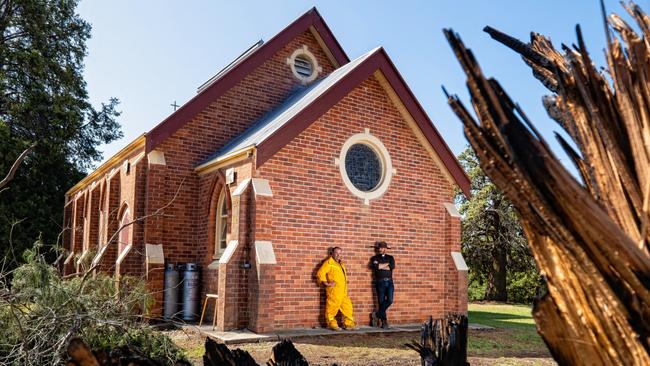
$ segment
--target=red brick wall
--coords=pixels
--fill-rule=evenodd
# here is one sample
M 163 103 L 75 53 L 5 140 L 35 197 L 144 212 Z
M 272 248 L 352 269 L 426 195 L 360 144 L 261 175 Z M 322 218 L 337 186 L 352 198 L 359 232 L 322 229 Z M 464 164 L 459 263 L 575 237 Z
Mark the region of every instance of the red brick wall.
M 173 197 L 174 192 L 170 191 L 168 185 L 168 169 L 167 165 L 149 163 L 147 169 L 145 195 L 145 213 L 152 216 L 146 219 L 144 227 L 144 242 L 150 244 L 163 244 L 163 237 L 165 220 L 164 217 L 165 211 L 160 211 L 161 215 L 154 215 L 154 214 L 165 207 Z
M 328 246 L 341 245 L 350 271 L 350 290 L 359 321 L 363 323 L 374 306 L 370 276 L 365 264 L 372 254 L 371 243 L 380 239 L 392 242 L 398 265 L 396 302 L 390 311 L 391 318 L 399 322 L 418 322 L 428 315 L 439 316 L 445 311 L 446 301 L 456 301 L 450 258 L 451 245 L 458 242 L 459 235 L 453 227 L 445 231 L 442 202 L 451 202 L 451 188 L 374 79 L 367 81 L 265 164 L 256 174 L 271 181 L 274 197 L 258 201 L 245 194 L 238 210 L 240 214 L 239 231 L 232 239 L 239 239 L 239 248 L 228 265 L 211 271 L 206 268 L 214 259 L 214 213 L 210 209 L 217 185 L 216 172 L 200 177 L 194 171 L 195 166 L 281 103 L 300 85 L 291 72 L 286 60 L 294 50 L 306 44 L 324 69 L 321 77 L 333 71 L 333 67 L 309 31 L 290 42 L 276 54 L 156 148 L 165 154 L 166 166 L 148 165 L 146 156 L 136 164 L 132 161 L 129 174 L 123 166 L 108 188 L 109 214 L 107 238 L 117 229 L 117 218 L 112 214 L 124 203 L 128 204 L 133 218 L 153 213 L 177 195 L 163 217 L 153 218 L 133 226 L 133 249 L 121 266 L 120 273 L 143 274 L 144 244 L 163 244 L 166 261 L 174 263 L 197 262 L 203 266 L 203 294 L 235 285 L 228 297 L 220 297 L 221 326 L 238 327 L 253 323 L 258 330 L 270 324 L 280 328 L 317 325 L 323 309 L 322 290 L 314 284 L 313 275 Z M 389 150 L 398 173 L 385 196 L 366 206 L 345 188 L 333 162 L 344 140 L 366 128 L 382 140 Z M 273 240 L 279 264 L 271 268 L 260 268 L 260 282 L 256 268 L 243 269 L 240 264 L 254 260 L 254 240 Z M 233 164 L 237 171 L 237 182 L 229 187 L 231 193 L 240 181 L 252 174 L 252 165 L 249 161 Z M 82 195 L 72 215 L 82 227 L 84 204 Z M 84 232 L 69 238 L 78 252 Z M 422 292 L 430 298 L 429 305 L 422 305 Z M 414 307 L 422 309 L 421 314 L 413 311 Z M 114 259 L 115 251 L 105 257 Z M 157 275 L 150 278 L 160 281 Z
M 73 232 L 71 237 L 73 250 L 76 258 L 79 254 L 80 256 L 83 250 L 84 228 L 84 221 L 85 199 L 86 195 L 82 194 L 75 199 L 75 203 L 73 211 Z M 70 262 L 71 266 L 70 273 L 77 271 L 76 260 Z
M 250 250 L 248 226 L 248 194 L 234 198 L 232 194 L 239 184 L 246 179 L 251 177 L 252 161 L 248 159 L 233 164 L 225 168 L 201 177 L 200 182 L 201 212 L 206 213 L 199 218 L 199 228 L 206 228 L 198 231 L 198 243 L 205 243 L 196 250 L 202 267 L 202 300 L 206 293 L 220 294 L 219 319 L 231 319 L 228 323 L 235 327 L 245 327 L 248 322 L 248 286 L 247 275 L 248 269 L 241 268 L 242 263 L 250 261 Z M 229 211 L 228 232 L 228 240 L 238 240 L 240 244 L 237 251 L 228 265 L 223 268 L 218 263 L 218 257 L 214 255 L 215 251 L 216 218 L 217 202 L 221 191 L 225 183 L 224 171 L 228 168 L 233 168 L 235 172 L 235 181 L 228 186 L 227 206 Z M 206 311 L 206 319 L 212 319 L 214 306 L 210 305 Z M 229 278 L 219 282 L 219 272 L 225 273 Z M 226 297 L 232 302 L 233 306 L 226 307 Z M 237 227 L 233 227 L 235 215 L 237 219 Z M 230 293 L 224 294 L 224 290 Z
M 461 308 L 462 300 L 458 297 L 461 295 L 467 296 L 467 284 L 459 282 L 461 278 L 451 255 L 446 258 L 445 281 L 445 303 L 444 305 L 445 313 L 451 313 L 464 312 Z M 451 217 L 445 209 L 444 219 L 445 231 L 445 237 L 450 251 L 460 252 L 460 222 L 459 218 Z
M 111 274 L 115 272 L 115 262 L 117 258 L 117 238 L 110 242 L 109 243 L 119 226 L 118 211 L 120 207 L 120 175 L 118 172 L 109 179 L 106 179 L 105 190 L 106 194 L 105 209 L 106 221 L 104 237 L 109 246 L 105 251 L 99 263 L 99 271 Z
M 273 56 L 226 93 L 218 100 L 214 102 L 156 148 L 164 153 L 168 169 L 167 191 L 174 192 L 180 187 L 179 195 L 169 211 L 173 218 L 165 218 L 163 237 L 166 259 L 173 262 L 203 262 L 206 256 L 207 240 L 207 225 L 205 225 L 205 210 L 201 210 L 206 190 L 204 180 L 196 175 L 194 168 L 227 142 L 245 131 L 251 124 L 283 102 L 301 83 L 294 77 L 286 60 L 296 49 L 306 45 L 315 56 L 323 70 L 321 77 L 331 72 L 334 68 L 311 33 L 307 31 L 290 42 Z M 156 194 L 153 190 L 146 194 Z
M 207 229 L 199 232 L 199 243 L 204 243 L 201 249 L 197 248 L 201 259 L 200 264 L 202 268 L 201 285 L 201 302 L 205 297 L 205 293 L 218 294 L 218 275 L 219 273 L 218 260 L 214 255 L 216 227 L 215 229 L 217 206 L 219 195 L 225 184 L 223 175 L 218 172 L 214 172 L 200 178 L 200 197 L 204 197 L 201 201 L 201 211 L 205 214 L 200 216 L 200 220 L 199 227 L 204 227 Z M 206 319 L 212 319 L 213 315 L 214 305 L 213 301 L 218 300 L 210 300 L 206 313 Z M 228 194 L 227 199 L 229 214 L 233 213 L 230 203 L 230 197 Z
M 163 301 L 164 291 L 164 273 L 165 269 L 163 264 L 151 263 L 146 268 L 145 278 L 147 289 L 153 300 L 152 307 L 148 311 L 147 315 L 151 317 L 162 317 L 163 313 L 164 299 Z
M 132 221 L 144 216 L 146 166 L 147 162 L 147 158 L 142 158 L 136 162 L 132 160 L 128 175 L 125 168 L 121 170 L 122 178 L 120 179 L 121 185 L 121 201 L 127 203 L 129 207 Z M 135 221 L 128 230 L 132 230 L 132 248 L 121 264 L 119 269 L 121 274 L 127 274 L 135 276 L 140 276 L 144 274 L 145 247 L 144 246 L 144 226 L 141 221 Z
M 323 290 L 316 285 L 314 275 L 320 263 L 326 256 L 328 247 L 339 246 L 343 248 L 343 259 L 349 271 L 349 291 L 354 307 L 356 320 L 361 324 L 367 323 L 375 305 L 370 272 L 367 268 L 368 260 L 374 253 L 371 246 L 377 239 L 390 242 L 397 264 L 395 272 L 395 304 L 388 310 L 389 318 L 396 323 L 419 323 L 429 316 L 440 317 L 445 311 L 445 299 L 453 296 L 445 291 L 445 281 L 453 281 L 449 278 L 451 242 L 455 251 L 458 246 L 459 231 L 446 230 L 444 202 L 452 202 L 452 187 L 417 139 L 375 78 L 371 77 L 363 83 L 259 168 L 256 174 L 269 180 L 273 191 L 272 208 L 258 215 L 273 215 L 272 238 L 276 256 L 275 323 L 278 328 L 318 326 L 324 306 Z M 363 132 L 365 127 L 382 141 L 390 153 L 393 165 L 397 171 L 387 192 L 367 206 L 344 186 L 334 159 L 339 156 L 341 146 L 351 135 Z
M 256 262 L 254 245 L 255 241 L 270 241 L 274 239 L 274 221 L 278 215 L 272 211 L 276 208 L 273 201 L 274 197 L 257 196 L 251 204 L 251 222 L 252 234 L 251 241 L 252 245 L 253 269 L 249 277 L 251 285 L 250 299 L 251 318 L 250 329 L 259 332 L 268 332 L 276 328 L 285 328 L 285 320 L 289 313 L 296 310 L 292 308 L 285 307 L 278 296 L 276 283 L 280 267 L 278 264 L 261 264 Z
M 101 185 L 97 184 L 95 188 L 91 192 L 89 197 L 90 201 L 89 220 L 90 218 L 89 229 L 89 240 L 87 246 L 88 249 L 93 251 L 96 253 L 98 247 L 99 237 L 99 232 L 100 226 L 99 217 L 101 190 Z
M 72 247 L 72 242 L 71 240 L 73 228 L 73 215 L 74 201 L 68 201 L 64 207 L 64 212 L 62 242 L 62 246 L 64 250 L 62 259 L 58 263 L 58 267 L 60 272 L 64 274 L 71 272 L 71 264 L 65 265 L 64 263 L 73 248 Z

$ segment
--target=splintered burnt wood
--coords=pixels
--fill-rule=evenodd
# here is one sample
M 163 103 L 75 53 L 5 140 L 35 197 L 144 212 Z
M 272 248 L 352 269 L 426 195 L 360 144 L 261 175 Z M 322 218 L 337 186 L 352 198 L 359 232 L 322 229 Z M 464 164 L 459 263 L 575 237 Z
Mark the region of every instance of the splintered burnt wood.
M 579 27 L 576 28 L 578 44 L 571 47 L 563 46 L 563 53 L 556 51 L 549 39 L 533 32 L 530 43 L 524 43 L 489 27 L 485 29 L 492 37 L 520 54 L 538 79 L 553 93 L 543 100 L 548 113 L 570 136 L 579 151 L 574 151 L 569 143 L 560 138 L 560 143 L 577 167 L 582 179 L 581 184 L 565 169 L 518 105 L 513 102 L 496 80 L 485 77 L 473 55 L 452 30 L 445 30 L 445 34 L 467 77 L 467 84 L 478 123 L 457 96 L 448 96 L 448 103 L 464 124 L 464 131 L 486 173 L 515 205 L 535 259 L 548 284 L 548 293 L 536 302 L 533 313 L 539 331 L 558 364 L 621 365 L 650 364 L 650 257 L 649 252 L 650 146 L 650 19 L 636 4 L 629 3 L 626 8 L 641 30 L 640 35 L 614 14 L 606 20 L 608 74 L 598 71 L 590 58 Z
M 205 352 L 203 357 L 204 365 L 207 366 L 227 366 L 231 365 L 254 366 L 258 366 L 258 365 L 249 353 L 240 349 L 236 349 L 233 351 L 229 350 L 225 344 L 218 343 L 208 337 L 205 342 Z
M 444 318 L 434 320 L 431 316 L 428 321 L 423 323 L 421 333 L 421 338 L 419 343 L 414 341 L 404 345 L 419 353 L 421 358 L 422 366 L 461 366 L 470 365 L 467 361 L 467 346 L 468 324 L 467 316 L 460 314 L 451 314 Z
M 108 351 L 100 349 L 92 351 L 82 339 L 76 337 L 69 340 L 66 350 L 69 357 L 65 364 L 68 366 L 115 366 L 119 365 L 140 366 L 152 366 L 161 365 L 161 363 L 145 355 L 141 355 L 132 349 L 126 346 L 122 347 L 118 347 Z M 190 364 L 185 361 L 178 361 L 173 365 L 178 366 L 189 366 Z
M 309 365 L 307 361 L 302 354 L 298 351 L 290 340 L 284 339 L 277 344 L 273 347 L 272 352 L 273 356 L 272 359 L 267 362 L 267 366 L 307 366 Z
M 216 342 L 210 338 L 206 338 L 205 347 L 205 353 L 203 357 L 205 366 L 229 366 L 233 365 L 244 366 L 259 366 L 249 353 L 240 349 L 236 349 L 232 351 L 225 345 Z M 267 361 L 266 365 L 271 366 L 308 366 L 309 364 L 301 353 L 296 349 L 291 340 L 285 339 L 275 345 L 272 350 L 272 358 Z

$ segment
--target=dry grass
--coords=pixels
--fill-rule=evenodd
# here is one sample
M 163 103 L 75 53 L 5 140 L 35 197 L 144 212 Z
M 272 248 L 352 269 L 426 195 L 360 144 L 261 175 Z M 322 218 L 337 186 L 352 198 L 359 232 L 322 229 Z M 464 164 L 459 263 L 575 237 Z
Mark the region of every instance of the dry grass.
M 469 330 L 469 361 L 472 366 L 501 365 L 555 365 L 546 348 L 534 329 L 529 307 L 509 305 L 479 304 L 472 304 L 469 313 L 470 323 L 480 320 L 497 329 L 489 331 Z M 418 354 L 402 345 L 407 342 L 419 339 L 419 333 L 415 332 L 406 333 L 385 333 L 365 335 L 353 335 L 345 334 L 294 339 L 294 345 L 304 355 L 311 365 L 332 365 L 332 364 L 356 366 L 367 365 L 381 365 L 420 366 L 420 360 Z M 167 334 L 182 348 L 186 350 L 194 364 L 202 364 L 203 346 L 204 338 L 195 334 L 186 334 L 181 331 L 172 331 Z M 264 342 L 248 344 L 234 345 L 229 348 L 238 348 L 248 351 L 260 365 L 264 365 L 271 355 L 271 350 L 276 342 Z
M 419 356 L 413 351 L 404 347 L 403 344 L 420 336 L 416 333 L 391 333 L 389 334 L 355 335 L 344 335 L 323 337 L 303 338 L 294 341 L 296 348 L 304 355 L 311 365 L 331 365 L 335 362 L 339 365 L 359 366 L 366 365 L 383 365 L 420 366 Z M 492 350 L 484 348 L 477 352 L 472 352 L 470 348 L 470 364 L 474 366 L 499 365 L 556 365 L 545 350 L 522 350 L 516 347 L 508 348 L 517 342 L 508 331 L 498 331 L 470 331 L 470 337 L 476 337 L 486 344 L 497 344 Z M 192 362 L 198 365 L 202 364 L 203 346 L 204 338 L 194 334 L 185 334 L 181 331 L 173 331 L 168 334 L 181 348 L 185 349 Z M 238 348 L 248 351 L 260 365 L 264 365 L 271 355 L 271 350 L 276 342 L 263 342 L 229 346 L 232 348 Z

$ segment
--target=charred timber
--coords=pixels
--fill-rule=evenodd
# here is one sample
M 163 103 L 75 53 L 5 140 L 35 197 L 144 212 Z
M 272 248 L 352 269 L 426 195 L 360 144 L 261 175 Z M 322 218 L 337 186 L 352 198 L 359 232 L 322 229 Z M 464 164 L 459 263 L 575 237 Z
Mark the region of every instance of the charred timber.
M 649 252 L 650 190 L 650 18 L 635 4 L 629 3 L 626 8 L 642 31 L 638 34 L 617 16 L 610 16 L 606 24 L 608 40 L 606 73 L 597 70 L 588 54 L 580 29 L 576 28 L 578 44 L 558 52 L 547 38 L 533 32 L 530 43 L 524 43 L 491 28 L 485 29 L 493 37 L 520 54 L 533 73 L 553 94 L 544 100 L 547 110 L 572 139 L 578 151 L 573 150 L 567 141 L 559 140 L 576 166 L 583 182 L 577 181 L 559 161 L 546 142 L 495 79 L 485 77 L 474 56 L 453 31 L 445 29 L 445 34 L 467 77 L 467 85 L 478 122 L 456 95 L 448 96 L 449 105 L 463 123 L 465 134 L 475 151 L 485 172 L 515 205 L 535 259 L 548 284 L 548 293 L 535 303 L 533 314 L 539 331 L 557 362 L 562 365 L 650 364 L 650 257 Z
M 467 361 L 467 350 L 468 320 L 465 315 L 457 314 L 451 314 L 444 318 L 435 320 L 431 317 L 422 326 L 420 343 L 414 341 L 404 345 L 414 350 L 420 354 L 422 366 L 465 366 L 470 364 Z

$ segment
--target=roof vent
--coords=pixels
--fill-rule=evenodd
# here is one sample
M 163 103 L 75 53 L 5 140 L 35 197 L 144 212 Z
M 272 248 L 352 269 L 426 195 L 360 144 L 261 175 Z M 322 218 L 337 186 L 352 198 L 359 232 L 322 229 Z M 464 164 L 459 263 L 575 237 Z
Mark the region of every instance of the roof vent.
M 298 55 L 294 60 L 294 67 L 297 73 L 298 74 L 305 78 L 311 77 L 313 72 L 313 66 L 310 60 L 304 55 Z
M 300 48 L 295 50 L 291 56 L 287 60 L 287 64 L 289 65 L 294 76 L 304 84 L 310 83 L 315 80 L 320 72 L 322 72 L 322 68 L 319 66 L 315 56 L 309 51 L 307 46 L 304 45 Z

